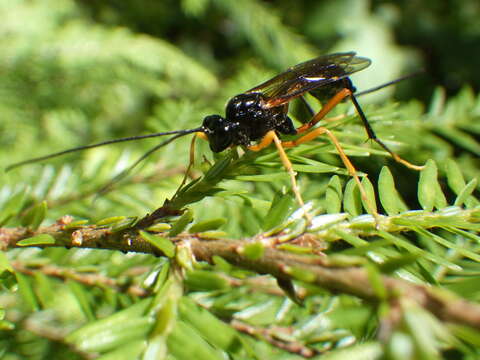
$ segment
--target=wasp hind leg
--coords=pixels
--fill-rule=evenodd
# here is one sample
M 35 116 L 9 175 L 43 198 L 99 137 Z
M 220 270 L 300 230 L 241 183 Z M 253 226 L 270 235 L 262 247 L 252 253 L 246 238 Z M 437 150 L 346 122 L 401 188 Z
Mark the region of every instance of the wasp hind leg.
M 367 119 L 361 107 L 353 93 L 351 93 L 350 97 L 355 107 L 357 112 L 360 117 L 368 135 L 369 139 L 373 140 L 392 156 L 395 161 L 411 169 L 418 171 L 423 170 L 424 166 L 415 165 L 402 158 L 392 150 L 377 137 L 373 129 Z
M 373 129 L 367 119 L 363 111 L 354 94 L 355 89 L 349 80 L 344 82 L 346 87 L 342 89 L 331 98 L 322 108 L 318 113 L 314 115 L 310 121 L 297 129 L 297 133 L 303 133 L 308 131 L 327 115 L 332 109 L 346 98 L 350 97 L 353 104 L 364 126 L 368 136 L 368 138 L 374 141 L 390 154 L 395 161 L 407 167 L 418 171 L 423 169 L 424 166 L 415 165 L 402 158 L 392 150 L 377 137 Z
M 291 141 L 282 142 L 281 145 L 285 148 L 289 148 L 297 146 L 303 143 L 308 142 L 322 135 L 326 134 L 334 145 L 336 149 L 339 154 L 342 161 L 347 169 L 348 173 L 353 177 L 358 187 L 363 201 L 366 206 L 369 213 L 373 215 L 378 225 L 379 222 L 379 215 L 377 211 L 375 206 L 369 200 L 365 189 L 362 184 L 358 176 L 355 168 L 348 157 L 345 153 L 341 145 L 338 140 L 335 136 L 331 131 L 324 127 L 319 127 L 299 138 L 295 140 Z

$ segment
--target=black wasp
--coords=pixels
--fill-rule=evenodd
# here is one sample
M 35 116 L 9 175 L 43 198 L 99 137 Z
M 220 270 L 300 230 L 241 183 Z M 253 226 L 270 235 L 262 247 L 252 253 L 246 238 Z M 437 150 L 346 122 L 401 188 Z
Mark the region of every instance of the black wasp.
M 218 115 L 210 115 L 205 117 L 201 126 L 194 129 L 173 131 L 116 139 L 95 144 L 83 146 L 20 162 L 9 166 L 7 170 L 23 165 L 47 159 L 68 153 L 114 143 L 170 135 L 174 136 L 156 146 L 135 163 L 134 166 L 148 155 L 176 139 L 187 134 L 196 133 L 196 136 L 207 140 L 213 152 L 220 152 L 230 147 L 239 145 L 254 151 L 259 151 L 274 142 L 279 152 L 283 164 L 290 175 L 295 195 L 300 205 L 304 205 L 296 184 L 295 173 L 283 148 L 292 147 L 311 140 L 325 133 L 335 146 L 349 172 L 355 178 L 364 199 L 366 195 L 354 168 L 334 135 L 325 127 L 313 127 L 337 105 L 345 99 L 350 98 L 353 103 L 369 137 L 390 153 L 394 159 L 410 168 L 418 170 L 422 167 L 411 164 L 397 155 L 377 138 L 354 94 L 356 90 L 349 77 L 353 73 L 364 69 L 372 63 L 369 59 L 357 56 L 355 51 L 325 55 L 296 65 L 267 81 L 247 91 L 232 98 L 226 105 L 225 117 Z M 313 117 L 309 121 L 296 129 L 288 113 L 289 103 L 294 99 L 303 97 L 307 92 L 324 104 L 322 109 L 316 114 L 309 108 Z M 283 135 L 301 135 L 295 140 L 282 142 L 279 137 Z

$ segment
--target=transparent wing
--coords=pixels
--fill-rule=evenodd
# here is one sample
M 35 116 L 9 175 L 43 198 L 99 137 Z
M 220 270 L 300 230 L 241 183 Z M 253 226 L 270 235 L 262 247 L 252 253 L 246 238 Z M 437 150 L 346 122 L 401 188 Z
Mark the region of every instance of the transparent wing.
M 284 72 L 265 82 L 249 90 L 248 92 L 261 92 L 265 97 L 265 107 L 275 107 L 284 104 L 301 95 L 317 88 L 339 80 L 348 76 L 353 73 L 364 69 L 370 65 L 371 61 L 366 58 L 355 56 L 356 52 L 349 52 L 345 53 L 338 53 L 322 56 L 299 64 L 290 68 Z

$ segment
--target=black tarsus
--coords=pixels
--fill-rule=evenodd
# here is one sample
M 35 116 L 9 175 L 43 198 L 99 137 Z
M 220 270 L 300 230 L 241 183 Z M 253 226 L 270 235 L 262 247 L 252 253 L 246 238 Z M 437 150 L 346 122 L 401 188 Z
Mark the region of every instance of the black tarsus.
M 66 154 L 112 144 L 116 143 L 139 140 L 144 139 L 157 137 L 169 135 L 177 135 L 155 147 L 155 150 L 163 146 L 180 137 L 191 133 L 204 131 L 202 127 L 197 128 L 185 130 L 179 130 L 166 132 L 162 132 L 144 135 L 135 136 L 116 139 L 106 141 L 94 144 L 77 147 L 65 150 L 55 153 L 35 158 L 30 159 L 9 165 L 4 171 L 9 171 L 13 169 L 21 166 L 38 162 L 46 160 Z
M 356 110 L 359 115 L 368 135 L 369 139 L 373 140 L 389 153 L 395 158 L 395 153 L 389 149 L 387 145 L 382 142 L 376 135 L 361 107 L 357 100 L 357 97 L 368 94 L 392 85 L 402 81 L 419 75 L 425 71 L 423 69 L 406 75 L 396 79 L 373 88 L 371 88 L 361 92 L 354 93 L 354 89 L 352 85 L 346 87 L 353 92 L 350 96 Z
M 389 153 L 393 156 L 395 157 L 394 152 L 387 147 L 376 135 L 361 107 L 357 100 L 355 95 L 352 93 L 350 97 L 359 115 L 366 130 L 369 139 L 373 140 Z
M 164 132 L 128 137 L 110 140 L 94 144 L 77 147 L 69 149 L 43 156 L 30 159 L 9 165 L 5 170 L 6 172 L 18 167 L 46 160 L 74 152 L 81 151 L 93 148 L 123 142 L 132 141 L 163 136 L 170 135 L 176 135 L 171 138 L 154 147 L 137 160 L 133 165 L 113 179 L 112 183 L 118 182 L 117 177 L 122 178 L 142 161 L 152 153 L 176 139 L 185 135 L 196 132 L 203 132 L 203 127 L 193 129 Z M 356 97 L 368 94 L 413 77 L 425 72 L 421 70 L 383 84 L 357 93 L 353 96 L 354 89 L 350 81 L 348 87 L 352 92 L 351 99 L 363 123 L 369 138 L 376 142 L 383 148 L 392 154 L 392 151 L 382 142 L 378 139 L 359 104 Z M 314 111 L 302 95 L 300 99 L 304 104 L 312 115 Z

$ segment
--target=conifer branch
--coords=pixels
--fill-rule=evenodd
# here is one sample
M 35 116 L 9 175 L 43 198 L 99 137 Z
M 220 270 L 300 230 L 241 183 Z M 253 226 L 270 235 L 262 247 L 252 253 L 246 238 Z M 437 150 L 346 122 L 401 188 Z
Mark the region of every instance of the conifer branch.
M 219 256 L 235 266 L 262 274 L 268 274 L 278 279 L 290 281 L 298 280 L 322 287 L 332 292 L 338 292 L 353 295 L 373 303 L 385 300 L 397 302 L 401 299 L 409 299 L 429 311 L 442 321 L 466 325 L 480 330 L 480 306 L 469 302 L 441 289 L 409 282 L 388 276 L 381 276 L 381 285 L 385 291 L 379 295 L 378 288 L 373 285 L 368 272 L 363 266 L 346 266 L 340 265 L 324 255 L 300 255 L 277 249 L 274 245 L 280 243 L 274 238 L 251 238 L 240 240 L 203 238 L 197 234 L 181 234 L 168 239 L 177 245 L 187 246 L 196 260 L 211 263 L 214 256 Z M 19 241 L 46 233 L 54 239 L 55 243 L 26 245 L 43 248 L 55 246 L 113 250 L 151 254 L 157 256 L 166 256 L 161 251 L 132 229 L 117 232 L 95 226 L 87 226 L 71 229 L 61 220 L 55 224 L 35 230 L 20 228 L 0 228 L 0 249 L 4 251 L 12 248 L 27 247 Z M 258 258 L 253 258 L 245 253 L 245 246 L 256 242 L 269 245 L 263 249 L 263 255 Z

